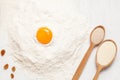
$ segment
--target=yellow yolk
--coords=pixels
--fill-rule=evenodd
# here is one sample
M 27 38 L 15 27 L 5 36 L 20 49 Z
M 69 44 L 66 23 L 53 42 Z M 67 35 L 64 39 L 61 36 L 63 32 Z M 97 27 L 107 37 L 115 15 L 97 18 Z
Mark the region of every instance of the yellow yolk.
M 39 28 L 36 34 L 36 37 L 39 42 L 43 44 L 47 44 L 51 41 L 52 37 L 52 33 L 50 29 L 46 27 L 43 27 Z

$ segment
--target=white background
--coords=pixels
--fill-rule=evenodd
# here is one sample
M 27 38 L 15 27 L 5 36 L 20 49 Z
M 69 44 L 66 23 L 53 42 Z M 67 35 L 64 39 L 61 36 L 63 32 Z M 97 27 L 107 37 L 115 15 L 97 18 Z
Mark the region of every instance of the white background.
M 89 25 L 90 27 L 94 27 L 98 25 L 102 25 L 104 26 L 106 30 L 106 34 L 105 39 L 110 39 L 114 40 L 117 44 L 118 48 L 118 52 L 115 60 L 111 66 L 107 69 L 101 72 L 98 80 L 120 80 L 120 54 L 119 50 L 120 46 L 120 0 L 76 0 L 75 4 L 77 4 L 77 7 L 80 13 L 86 15 L 89 21 Z M 96 49 L 95 49 L 90 57 L 88 62 L 80 79 L 81 80 L 92 80 L 94 76 L 96 69 L 95 61 Z M 87 42 L 88 45 L 86 45 L 86 49 L 89 44 L 89 42 Z
M 119 75 L 120 75 L 120 52 L 119 52 L 119 48 L 120 48 L 120 29 L 119 28 L 120 28 L 120 0 L 67 0 L 73 2 L 74 5 L 73 6 L 76 8 L 77 11 L 79 11 L 79 13 L 84 15 L 87 16 L 87 17 L 89 24 L 90 27 L 94 28 L 95 26 L 97 26 L 97 25 L 103 25 L 105 28 L 106 29 L 106 36 L 105 36 L 105 39 L 113 39 L 117 44 L 118 45 L 118 53 L 114 62 L 109 68 L 101 72 L 98 80 L 120 80 L 120 76 Z M 90 57 L 88 62 L 84 70 L 84 72 L 83 72 L 82 76 L 80 77 L 80 80 L 92 80 L 96 71 L 96 65 L 95 65 L 95 55 L 96 55 L 96 49 L 93 51 L 92 55 Z M 9 76 L 9 74 L 6 74 L 8 72 L 2 71 L 2 72 L 0 72 L 0 76 L 2 75 L 2 76 L 4 75 L 6 77 L 9 79 L 8 75 Z M 86 45 L 85 45 L 85 50 L 87 50 L 88 47 L 89 46 L 89 40 L 86 42 Z M 4 62 L 10 62 L 5 60 L 5 59 L 4 62 L 0 63 L 0 64 L 3 64 Z M 0 44 L 0 48 L 5 47 L 4 46 Z M 0 39 L 2 39 L 4 35 L 1 34 L 2 36 L 0 37 Z M 2 66 L 0 65 L 0 70 L 2 70 Z M 2 57 L 0 57 L 1 59 L 0 60 L 2 60 Z M 83 56 L 84 56 L 84 53 L 83 53 Z M 12 73 L 9 71 L 9 73 Z M 2 33 L 1 31 L 0 33 Z M 4 74 L 2 72 L 4 72 Z M 4 75 L 5 73 L 6 75 Z M 24 80 L 26 80 L 25 78 Z M 4 41 L 3 41 L 4 44 Z M 23 76 L 25 76 L 23 75 Z M 20 78 L 19 76 L 18 76 Z M 2 1 L 2 0 L 1 0 Z M 69 4 L 69 3 L 68 3 Z M 1 19 L 0 19 L 1 20 Z M 0 61 L 1 62 L 1 61 Z M 12 66 L 12 65 L 11 65 Z

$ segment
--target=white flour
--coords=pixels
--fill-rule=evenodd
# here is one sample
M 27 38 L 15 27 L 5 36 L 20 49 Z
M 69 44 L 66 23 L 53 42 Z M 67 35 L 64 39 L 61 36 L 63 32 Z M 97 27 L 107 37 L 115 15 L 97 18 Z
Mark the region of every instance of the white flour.
M 38 75 L 38 77 L 34 76 L 32 76 L 32 80 L 71 80 L 72 76 L 73 75 L 77 65 L 79 64 L 75 62 L 80 60 L 79 56 L 83 53 L 81 52 L 77 52 L 82 45 L 86 39 L 87 32 L 88 28 L 87 21 L 77 13 L 75 9 L 71 5 L 67 6 L 64 8 L 65 5 L 69 4 L 68 2 L 70 1 L 66 0 L 66 2 L 62 0 L 58 2 L 54 0 L 50 1 L 51 0 L 46 0 L 42 2 L 44 0 L 24 0 L 18 1 L 14 0 L 8 1 L 5 0 L 2 4 L 3 4 L 4 10 L 2 10 L 2 14 L 1 14 L 4 18 L 3 22 L 7 22 L 6 24 L 2 23 L 4 27 L 7 27 L 8 35 L 8 51 L 13 57 L 17 64 L 18 64 L 25 70 L 30 74 L 31 72 Z M 41 27 L 39 26 L 48 26 L 51 30 L 53 33 L 53 38 L 51 43 L 47 45 L 43 45 L 38 42 L 37 41 L 35 37 L 37 29 Z
M 110 42 L 103 42 L 105 43 L 101 45 L 98 50 L 97 57 L 97 62 L 101 65 L 105 65 L 105 66 L 109 64 L 110 64 L 111 60 L 112 62 L 115 57 L 116 53 L 116 47 L 114 43 L 109 41 Z

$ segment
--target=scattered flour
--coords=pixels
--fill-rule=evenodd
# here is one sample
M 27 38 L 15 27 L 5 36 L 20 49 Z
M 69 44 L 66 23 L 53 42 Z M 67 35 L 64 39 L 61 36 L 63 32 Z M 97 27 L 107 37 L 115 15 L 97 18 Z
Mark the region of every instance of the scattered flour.
M 27 74 L 31 75 L 30 73 L 38 75 L 37 76 L 32 76 L 32 80 L 71 80 L 72 76 L 73 75 L 76 68 L 77 63 L 75 62 L 80 60 L 79 56 L 82 54 L 82 50 L 80 53 L 80 47 L 81 49 L 84 42 L 87 38 L 88 32 L 88 27 L 86 19 L 83 18 L 85 17 L 80 16 L 78 12 L 70 5 L 65 7 L 65 9 L 63 6 L 67 5 L 69 1 L 70 0 L 63 1 L 65 0 L 62 0 L 58 2 L 54 0 L 50 1 L 51 0 L 19 0 L 21 1 L 16 0 L 12 0 L 10 1 L 4 0 L 2 4 L 4 8 L 5 9 L 1 8 L 1 15 L 4 17 L 2 26 L 6 27 L 6 29 L 8 33 L 8 51 L 11 55 L 16 63 L 16 65 L 20 65 L 21 69 L 26 70 Z M 37 41 L 35 36 L 37 30 L 42 26 L 48 26 L 48 27 L 53 33 L 53 37 L 52 42 L 46 45 L 41 44 Z

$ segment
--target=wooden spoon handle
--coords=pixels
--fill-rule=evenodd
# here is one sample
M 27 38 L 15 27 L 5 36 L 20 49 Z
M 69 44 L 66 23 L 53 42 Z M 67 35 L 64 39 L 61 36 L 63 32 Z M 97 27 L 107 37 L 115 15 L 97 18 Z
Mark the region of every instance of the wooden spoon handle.
M 78 80 L 86 64 L 91 53 L 94 47 L 94 44 L 91 43 L 89 48 L 81 62 L 78 67 L 72 79 L 73 80 Z
M 93 80 L 97 80 L 100 72 L 102 69 L 101 65 L 100 67 L 99 65 L 95 75 Z
M 99 75 L 99 72 L 97 70 L 93 80 L 97 80 Z

